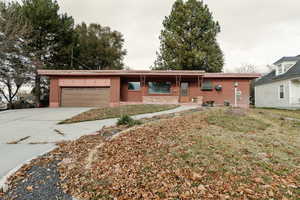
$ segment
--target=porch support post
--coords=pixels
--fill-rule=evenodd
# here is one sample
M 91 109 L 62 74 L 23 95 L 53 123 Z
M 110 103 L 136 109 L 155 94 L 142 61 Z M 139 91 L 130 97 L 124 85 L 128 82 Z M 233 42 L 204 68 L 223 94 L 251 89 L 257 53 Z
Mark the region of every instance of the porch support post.
M 142 95 L 143 97 L 145 93 L 146 81 L 146 76 L 145 75 L 141 75 L 140 78 L 140 80 L 142 88 Z
M 180 102 L 180 94 L 181 96 L 180 91 L 181 79 L 181 75 L 177 76 L 176 74 L 176 85 L 178 92 L 178 99 L 179 97 L 178 102 Z
M 289 80 L 288 83 L 288 88 L 289 92 L 288 90 L 289 94 L 289 105 L 292 106 L 292 93 L 293 95 L 292 90 L 292 80 Z

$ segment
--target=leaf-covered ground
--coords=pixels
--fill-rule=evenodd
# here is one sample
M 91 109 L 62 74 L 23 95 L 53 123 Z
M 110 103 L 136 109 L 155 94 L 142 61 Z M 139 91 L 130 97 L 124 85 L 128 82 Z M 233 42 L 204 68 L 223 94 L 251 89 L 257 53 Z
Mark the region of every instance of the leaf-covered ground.
M 299 199 L 300 195 L 300 127 L 297 122 L 282 119 L 276 115 L 270 115 L 271 110 L 252 110 L 248 111 L 240 110 L 213 109 L 208 111 L 194 112 L 184 115 L 179 115 L 153 122 L 137 127 L 129 129 L 113 139 L 105 140 L 101 135 L 86 136 L 74 142 L 62 144 L 59 151 L 68 154 L 60 166 L 60 171 L 64 190 L 80 199 L 284 199 Z
M 101 119 L 117 118 L 121 117 L 123 115 L 136 115 L 141 114 L 158 112 L 173 109 L 174 109 L 180 106 L 176 105 L 172 105 L 146 104 L 143 104 L 139 105 L 128 105 L 116 107 L 109 107 L 92 109 L 88 111 L 84 112 L 69 119 L 63 120 L 65 121 L 60 122 L 60 124 L 65 124 L 81 122 L 86 121 L 103 120 Z

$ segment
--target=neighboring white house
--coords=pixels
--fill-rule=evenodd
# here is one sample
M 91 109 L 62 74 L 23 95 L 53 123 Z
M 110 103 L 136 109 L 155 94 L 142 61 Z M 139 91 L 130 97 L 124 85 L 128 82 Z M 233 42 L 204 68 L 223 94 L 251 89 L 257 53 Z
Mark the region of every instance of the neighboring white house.
M 275 67 L 273 71 L 255 81 L 255 103 L 256 107 L 264 107 L 287 108 L 300 108 L 300 55 L 293 57 L 284 57 L 274 63 Z

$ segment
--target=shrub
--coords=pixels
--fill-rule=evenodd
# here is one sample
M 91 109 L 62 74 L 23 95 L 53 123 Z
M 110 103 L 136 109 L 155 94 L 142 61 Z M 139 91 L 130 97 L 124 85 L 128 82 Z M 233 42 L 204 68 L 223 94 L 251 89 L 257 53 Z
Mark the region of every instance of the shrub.
M 16 101 L 11 105 L 11 109 L 24 109 L 33 108 L 35 107 L 33 103 L 29 103 L 29 102 L 22 100 L 18 100 L 20 101 Z
M 141 121 L 137 120 L 135 120 L 131 117 L 128 115 L 122 115 L 118 120 L 117 125 L 125 125 L 129 127 L 130 127 L 141 124 Z

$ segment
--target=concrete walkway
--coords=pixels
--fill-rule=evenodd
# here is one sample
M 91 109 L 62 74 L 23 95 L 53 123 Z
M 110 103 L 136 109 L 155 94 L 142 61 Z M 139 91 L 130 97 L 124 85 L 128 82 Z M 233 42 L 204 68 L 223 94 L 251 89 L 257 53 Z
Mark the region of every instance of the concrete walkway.
M 116 118 L 103 120 L 61 125 L 57 125 L 58 122 L 71 117 L 82 112 L 89 110 L 89 108 L 58 108 L 54 109 L 46 108 L 40 109 L 33 109 L 19 110 L 0 112 L 0 188 L 1 186 L 1 180 L 9 172 L 29 160 L 47 152 L 55 147 L 55 142 L 66 140 L 74 140 L 84 135 L 94 133 L 99 130 L 104 126 L 111 126 L 116 124 L 117 120 Z M 159 115 L 173 113 L 195 108 L 197 106 L 182 106 L 175 109 L 155 113 L 143 114 L 134 116 L 135 119 L 147 118 Z M 6 144 L 8 143 L 19 140 L 28 136 L 29 138 L 17 144 Z M 58 133 L 57 131 L 63 133 L 63 135 Z M 48 143 L 46 144 L 39 144 L 41 143 Z

